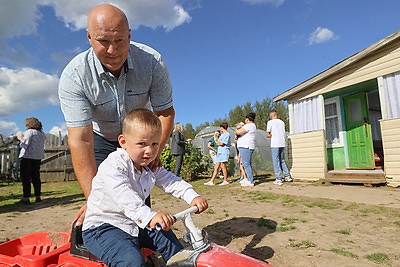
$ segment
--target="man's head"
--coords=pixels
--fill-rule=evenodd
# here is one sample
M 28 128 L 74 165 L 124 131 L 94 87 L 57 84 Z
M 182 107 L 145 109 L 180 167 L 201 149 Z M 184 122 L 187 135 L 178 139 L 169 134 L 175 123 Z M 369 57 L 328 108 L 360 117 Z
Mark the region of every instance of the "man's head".
M 128 56 L 130 40 L 130 31 L 127 18 L 125 14 L 121 10 L 114 6 L 107 4 L 103 4 L 95 7 L 88 13 L 88 20 L 87 37 L 97 57 L 100 61 L 113 75 L 118 76 Z
M 277 119 L 278 117 L 277 111 L 276 110 L 272 110 L 270 113 L 270 119 Z
M 122 134 L 117 138 L 122 148 L 126 150 L 137 169 L 141 170 L 141 167 L 146 166 L 155 159 L 159 151 L 159 146 L 161 138 L 162 128 L 161 122 L 157 116 L 152 111 L 145 109 L 137 109 L 131 111 L 124 119 L 123 123 Z

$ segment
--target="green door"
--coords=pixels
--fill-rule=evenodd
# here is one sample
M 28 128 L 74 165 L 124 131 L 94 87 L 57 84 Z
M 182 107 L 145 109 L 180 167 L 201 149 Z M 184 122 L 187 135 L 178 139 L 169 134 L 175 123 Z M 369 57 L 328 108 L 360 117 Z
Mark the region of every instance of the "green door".
M 371 130 L 371 126 L 368 119 L 368 111 L 366 98 L 366 94 L 364 92 L 344 97 L 345 115 L 345 121 L 347 142 L 347 146 L 349 162 L 349 168 L 362 169 L 370 169 L 375 167 L 374 161 L 372 137 Z

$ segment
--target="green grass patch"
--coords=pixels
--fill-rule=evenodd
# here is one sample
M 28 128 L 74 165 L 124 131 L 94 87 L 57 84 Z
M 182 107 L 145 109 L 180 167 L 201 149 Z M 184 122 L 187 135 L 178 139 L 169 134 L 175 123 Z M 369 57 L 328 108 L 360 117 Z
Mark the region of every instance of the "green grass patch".
M 328 209 L 330 210 L 339 208 L 339 204 L 337 201 L 333 201 L 328 199 L 319 199 L 315 201 L 312 201 L 304 203 L 304 205 L 310 208 L 318 207 L 324 209 Z
M 260 227 L 266 227 L 268 229 L 276 229 L 276 223 L 274 221 L 267 219 L 266 219 L 263 217 L 262 217 L 258 219 L 257 224 Z
M 383 253 L 374 253 L 366 255 L 363 257 L 365 258 L 376 263 L 383 264 L 389 264 L 389 256 L 387 254 Z
M 330 251 L 339 255 L 340 255 L 353 258 L 358 258 L 358 255 L 355 254 L 343 248 L 332 248 L 328 251 Z
M 385 213 L 389 211 L 389 209 L 384 207 L 375 207 L 371 208 L 368 208 L 362 209 L 359 211 L 363 214 L 380 214 Z
M 251 199 L 255 200 L 259 200 L 263 201 L 267 200 L 267 201 L 279 199 L 281 197 L 278 195 L 270 193 L 256 192 L 250 192 L 249 194 L 251 198 Z
M 205 211 L 204 212 L 204 213 L 211 214 L 215 214 L 215 211 L 213 209 L 209 208 Z
M 343 208 L 345 209 L 343 210 L 350 211 L 354 210 L 360 207 L 361 205 L 357 203 L 352 203 L 350 204 Z
M 395 221 L 394 224 L 400 227 L 400 221 Z
M 48 205 L 65 205 L 70 204 L 76 202 L 84 201 L 84 197 L 78 181 L 64 181 L 62 182 L 52 182 L 42 183 L 42 197 Z M 14 183 L 0 183 L 0 212 L 9 212 L 21 209 L 28 209 L 31 207 L 20 204 L 16 204 L 22 197 L 22 182 L 16 182 Z M 34 197 L 32 197 L 30 201 L 34 201 Z
M 291 247 L 301 249 L 305 249 L 313 247 L 316 247 L 316 244 L 308 240 L 302 240 L 304 241 L 296 242 L 292 242 L 288 245 Z
M 346 229 L 342 229 L 335 231 L 338 233 L 346 235 L 350 235 L 352 231 L 350 228 L 344 228 Z

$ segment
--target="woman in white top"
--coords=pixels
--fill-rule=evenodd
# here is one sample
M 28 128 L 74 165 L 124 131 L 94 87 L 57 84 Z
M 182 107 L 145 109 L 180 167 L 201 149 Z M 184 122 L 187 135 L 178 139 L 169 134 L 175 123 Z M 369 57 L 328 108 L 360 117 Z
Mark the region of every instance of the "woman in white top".
M 246 172 L 247 177 L 247 181 L 243 182 L 241 186 L 254 186 L 251 162 L 252 155 L 254 151 L 255 147 L 255 139 L 257 130 L 256 126 L 254 122 L 256 114 L 252 112 L 247 114 L 245 120 L 245 125 L 239 129 L 235 130 L 235 134 L 240 136 L 237 141 L 237 145 L 241 158 L 243 166 Z

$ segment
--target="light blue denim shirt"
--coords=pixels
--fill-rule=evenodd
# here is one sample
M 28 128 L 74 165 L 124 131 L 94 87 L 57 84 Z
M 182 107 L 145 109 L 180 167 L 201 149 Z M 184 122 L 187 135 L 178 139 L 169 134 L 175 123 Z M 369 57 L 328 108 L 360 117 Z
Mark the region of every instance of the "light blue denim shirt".
M 42 159 L 44 158 L 44 154 L 45 132 L 34 129 L 29 129 L 24 132 L 23 139 L 20 143 L 20 148 L 21 148 L 19 156 L 19 158 L 37 159 Z
M 78 127 L 93 124 L 94 132 L 111 141 L 115 141 L 122 130 L 122 120 L 131 110 L 139 108 L 147 108 L 156 111 L 164 110 L 173 106 L 172 91 L 168 70 L 160 54 L 152 48 L 142 44 L 131 42 L 127 62 L 118 79 L 106 70 L 96 56 L 92 48 L 76 56 L 65 68 L 60 78 L 59 87 L 60 104 L 68 127 Z

